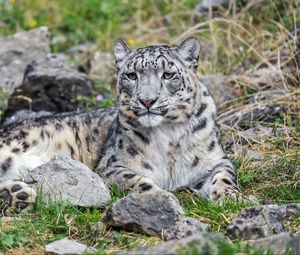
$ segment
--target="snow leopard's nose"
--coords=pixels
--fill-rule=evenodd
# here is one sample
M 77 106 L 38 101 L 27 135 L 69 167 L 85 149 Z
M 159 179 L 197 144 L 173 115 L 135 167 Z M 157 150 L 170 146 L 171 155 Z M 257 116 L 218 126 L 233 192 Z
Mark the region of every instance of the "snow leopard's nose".
M 143 99 L 139 98 L 139 101 L 148 109 L 156 102 L 158 98 L 152 99 Z

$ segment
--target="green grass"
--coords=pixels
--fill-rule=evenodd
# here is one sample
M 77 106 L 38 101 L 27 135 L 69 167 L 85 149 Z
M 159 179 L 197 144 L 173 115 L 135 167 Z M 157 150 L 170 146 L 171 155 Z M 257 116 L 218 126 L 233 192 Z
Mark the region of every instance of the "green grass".
M 17 248 L 24 245 L 30 248 L 41 247 L 46 243 L 69 236 L 73 236 L 73 238 L 79 237 L 86 237 L 86 241 L 90 244 L 93 244 L 96 240 L 91 237 L 96 236 L 91 229 L 91 222 L 99 221 L 101 218 L 101 213 L 95 209 L 84 209 L 78 208 L 67 203 L 58 203 L 46 205 L 40 201 L 36 201 L 34 207 L 30 213 L 25 213 L 19 214 L 17 218 L 12 220 L 10 226 L 11 229 L 1 231 L 0 245 L 0 249 Z
M 129 38 L 133 34 L 130 30 L 136 28 L 138 20 L 145 20 L 158 15 L 162 18 L 165 14 L 179 11 L 180 9 L 183 13 L 194 7 L 196 1 L 192 0 L 179 1 L 176 5 L 172 5 L 165 1 L 155 1 L 151 0 L 139 1 L 116 0 L 106 1 L 90 0 L 78 1 L 75 5 L 73 0 L 42 1 L 32 0 L 24 0 L 22 1 L 10 1 L 6 4 L 0 3 L 0 23 L 3 23 L 0 27 L 0 34 L 7 35 L 19 31 L 31 29 L 40 26 L 48 26 L 51 30 L 54 36 L 59 35 L 65 36 L 66 40 L 56 45 L 52 45 L 55 52 L 64 50 L 73 45 L 90 41 L 94 41 L 98 43 L 102 49 L 111 50 L 111 46 L 116 38 L 121 34 Z M 189 15 L 185 14 L 180 16 L 186 21 L 190 19 Z M 124 29 L 126 23 L 132 24 L 132 28 Z M 139 17 L 135 14 L 140 10 Z M 170 33 L 174 30 L 172 26 Z
M 216 238 L 214 239 L 212 245 L 206 245 L 203 247 L 203 251 L 199 251 L 196 245 L 191 244 L 188 246 L 182 249 L 179 253 L 179 255 L 232 255 L 241 254 L 254 255 L 272 255 L 272 252 L 265 251 L 261 251 L 252 247 L 246 245 L 242 245 L 238 243 L 234 244 L 229 244 L 220 239 Z
M 5 91 L 0 87 L 0 121 L 1 119 L 1 118 L 4 112 L 5 106 L 6 108 L 7 101 L 9 97 L 9 93 Z
M 3 4 L 0 14 L 0 20 L 3 24 L 0 28 L 0 34 L 10 34 L 19 31 L 30 29 L 39 26 L 49 26 L 54 36 L 57 35 L 62 35 L 66 37 L 66 41 L 60 45 L 53 45 L 53 51 L 60 51 L 65 49 L 70 46 L 89 41 L 95 41 L 99 40 L 99 44 L 109 47 L 114 39 L 121 30 L 121 24 L 128 22 L 136 10 L 136 4 L 123 5 L 121 0 L 102 1 L 92 0 L 79 1 L 75 3 L 71 0 L 49 1 L 23 0 L 25 1 L 10 1 L 10 5 Z
M 211 224 L 211 231 L 215 231 L 219 232 L 224 231 L 231 220 L 242 208 L 248 207 L 255 204 L 254 203 L 242 201 L 238 202 L 228 198 L 223 204 L 217 203 L 213 203 L 206 200 L 198 196 L 187 191 L 181 191 L 175 193 L 181 205 L 184 207 L 186 215 L 192 217 L 201 221 L 205 223 Z
M 149 245 L 161 242 L 158 238 L 145 236 L 140 234 L 115 231 L 104 226 L 99 223 L 102 217 L 103 210 L 92 208 L 81 208 L 72 205 L 66 202 L 45 204 L 41 201 L 41 196 L 40 194 L 34 206 L 30 211 L 17 214 L 11 213 L 12 218 L 4 218 L 0 223 L 0 251 L 14 252 L 13 254 L 25 252 L 30 255 L 30 251 L 36 252 L 37 251 L 41 252 L 46 244 L 55 240 L 59 240 L 65 237 L 77 240 L 98 249 L 97 254 L 107 254 L 122 249 L 127 249 L 147 244 Z M 112 197 L 114 201 L 126 195 L 123 191 L 112 188 Z
M 40 195 L 31 211 L 15 215 L 17 217 L 7 221 L 0 222 L 0 251 L 6 251 L 10 254 L 28 254 L 36 252 L 42 252 L 44 246 L 49 242 L 66 237 L 80 241 L 97 249 L 97 254 L 113 254 L 117 251 L 139 247 L 145 245 L 153 245 L 161 243 L 161 239 L 154 237 L 150 237 L 146 235 L 123 231 L 116 231 L 110 228 L 106 228 L 102 226 L 98 228 L 93 225 L 101 220 L 104 209 L 80 208 L 67 203 L 54 203 L 46 206 L 41 200 Z M 299 187 L 295 190 L 289 190 L 292 183 L 284 189 L 284 180 L 291 182 L 291 175 L 295 173 L 299 166 L 297 157 L 276 161 L 271 164 L 269 169 L 265 168 L 263 172 L 257 168 L 253 168 L 253 162 L 244 160 L 240 158 L 233 160 L 239 173 L 239 181 L 241 185 L 242 192 L 253 194 L 259 196 L 267 202 L 273 202 L 277 203 L 297 201 L 299 198 Z M 205 200 L 186 190 L 182 190 L 174 193 L 185 210 L 185 215 L 192 217 L 200 221 L 211 225 L 209 232 L 223 232 L 229 223 L 242 209 L 256 204 L 250 201 L 245 202 L 245 200 L 235 201 L 228 199 L 222 205 Z M 245 252 L 248 254 L 266 254 L 248 246 L 242 245 L 239 241 L 229 244 L 215 240 L 220 254 L 235 254 L 238 252 Z M 300 214 L 285 223 L 286 228 L 296 233 L 300 233 Z M 128 191 L 122 190 L 113 184 L 111 191 L 112 203 L 128 195 Z M 192 248 L 182 250 L 182 254 L 197 254 L 195 250 Z M 266 174 L 268 177 L 267 182 L 275 182 L 271 188 L 266 181 Z M 253 173 L 256 170 L 254 177 L 249 178 Z M 283 171 L 285 175 L 280 175 Z M 277 185 L 281 185 L 279 189 Z
M 238 169 L 239 179 L 239 183 L 243 189 L 247 190 L 250 193 L 256 194 L 262 198 L 267 202 L 277 202 L 300 201 L 300 187 L 295 178 L 300 172 L 300 160 L 299 162 L 300 155 L 298 151 L 294 154 L 289 155 L 285 154 L 275 158 L 271 155 L 266 155 L 266 160 L 263 162 L 252 162 L 248 160 L 245 160 L 242 166 Z
M 136 248 L 145 245 L 151 245 L 160 244 L 162 241 L 158 238 L 130 232 L 118 231 L 101 226 L 98 228 L 93 225 L 101 220 L 103 211 L 98 209 L 80 208 L 67 203 L 53 203 L 46 206 L 39 198 L 31 211 L 15 215 L 15 217 L 0 222 L 0 251 L 7 251 L 7 254 L 30 254 L 36 252 L 42 252 L 45 245 L 49 242 L 67 237 L 77 240 L 97 249 L 96 254 L 113 254 L 118 251 L 126 249 Z M 185 209 L 185 214 L 212 225 L 209 231 L 220 232 L 224 230 L 230 221 L 241 209 L 251 205 L 251 203 L 242 202 L 238 203 L 229 200 L 222 206 L 202 199 L 186 191 L 175 192 L 175 194 Z M 218 253 L 211 254 L 220 254 L 232 255 L 238 252 L 245 252 L 248 254 L 266 254 L 262 251 L 258 251 L 237 241 L 230 244 L 216 238 L 213 242 L 218 248 Z M 286 221 L 286 226 L 295 231 L 299 231 L 300 224 L 299 223 L 300 215 L 291 221 Z M 112 190 L 113 200 L 116 200 L 125 196 L 124 192 L 119 190 Z M 181 254 L 198 254 L 193 246 L 182 250 Z M 207 251 L 211 251 L 208 245 Z

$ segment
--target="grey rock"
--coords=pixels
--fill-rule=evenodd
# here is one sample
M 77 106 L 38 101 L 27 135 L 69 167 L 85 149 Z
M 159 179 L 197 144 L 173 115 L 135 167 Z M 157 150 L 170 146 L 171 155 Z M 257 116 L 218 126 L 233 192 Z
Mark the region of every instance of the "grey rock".
M 82 54 L 86 53 L 87 54 L 96 51 L 97 47 L 97 45 L 93 43 L 88 43 L 90 42 L 86 43 L 85 43 L 73 46 L 65 52 L 67 53 L 65 54 L 71 54 L 69 55 L 78 54 Z M 76 58 L 77 60 L 81 60 L 81 58 Z
M 160 190 L 158 191 L 152 191 L 141 193 L 132 193 L 116 202 L 111 205 L 104 214 L 103 221 L 106 224 L 113 227 L 119 227 L 138 232 L 143 232 L 152 235 L 156 235 L 161 237 L 163 230 L 168 229 L 174 226 L 183 214 L 183 210 L 174 196 L 166 191 Z
M 274 137 L 283 136 L 287 136 L 292 132 L 292 128 L 288 127 L 281 128 L 277 127 L 276 129 L 270 127 L 266 127 L 261 125 L 257 125 L 253 127 L 245 130 L 241 130 L 237 132 L 231 132 L 225 136 L 225 144 L 227 149 L 232 149 L 235 153 L 238 149 L 243 150 L 243 146 L 242 145 L 248 144 L 259 143 L 263 143 L 267 140 Z M 226 128 L 223 124 L 221 127 L 226 129 Z
M 69 238 L 63 238 L 65 239 L 55 241 L 50 243 L 45 246 L 45 254 L 50 255 L 79 255 L 88 253 L 90 254 L 95 252 L 95 250 L 83 244 L 73 240 L 67 239 Z
M 180 239 L 190 236 L 200 231 L 204 231 L 208 229 L 210 226 L 209 224 L 203 223 L 195 220 L 195 219 L 188 217 L 181 219 L 172 227 L 163 231 L 163 239 L 165 240 Z
M 86 96 L 87 97 L 91 96 L 92 91 L 92 87 L 86 75 L 77 71 L 75 68 L 66 63 L 62 57 L 49 54 L 47 57 L 35 61 L 28 65 L 25 71 L 24 78 L 21 86 L 17 88 L 8 100 L 8 106 L 5 112 L 5 116 L 10 116 L 19 110 L 28 109 L 35 111 L 63 112 L 74 111 L 83 107 L 82 103 L 78 100 L 78 97 Z
M 115 95 L 116 93 L 117 78 L 117 74 L 114 63 L 114 57 L 111 52 L 106 52 L 96 51 L 92 56 L 91 60 L 90 61 L 90 67 L 89 76 L 93 81 L 98 82 L 103 82 L 107 83 L 111 85 L 111 90 Z
M 226 232 L 227 235 L 232 238 L 241 238 L 247 240 L 252 240 L 260 238 L 267 237 L 272 235 L 281 233 L 285 231 L 283 221 L 288 218 L 292 217 L 298 212 L 300 212 L 300 204 L 288 204 L 284 205 L 261 205 L 253 207 L 246 208 L 242 210 L 238 216 L 232 220 L 232 221 L 228 226 Z
M 66 55 L 72 63 L 77 63 L 77 68 L 82 72 L 86 73 L 90 79 L 94 82 L 103 82 L 107 84 L 111 84 L 113 88 L 113 92 L 115 92 L 117 77 L 116 71 L 114 63 L 114 55 L 110 52 L 104 52 L 97 49 L 97 45 L 93 43 L 87 43 L 76 45 L 69 49 L 65 53 Z
M 3 125 L 9 125 L 13 123 L 18 123 L 23 121 L 27 119 L 31 119 L 38 118 L 45 116 L 49 116 L 53 114 L 53 113 L 45 111 L 40 111 L 36 112 L 29 110 L 22 110 L 18 111 L 13 115 L 12 116 L 5 119 L 3 123 Z
M 251 69 L 247 70 L 245 76 L 241 76 L 240 81 L 250 85 L 251 86 L 259 88 L 261 90 L 267 90 L 271 88 L 282 88 L 283 84 L 283 73 L 281 69 L 274 66 L 270 66 L 272 67 L 266 67 L 255 69 Z
M 168 241 L 161 245 L 144 247 L 127 251 L 123 251 L 117 254 L 120 255 L 138 255 L 136 254 L 143 255 L 166 255 L 189 254 L 220 254 L 220 252 L 217 244 L 224 243 L 225 246 L 226 243 L 221 236 L 208 233 L 202 233 L 198 232 L 198 233 L 188 237 L 178 240 L 174 240 Z
M 288 254 L 295 255 L 299 255 L 300 253 L 300 235 L 298 234 L 286 233 L 281 233 L 279 234 L 270 236 L 270 237 L 263 238 L 253 241 L 248 241 L 247 244 L 254 247 L 259 250 L 265 251 L 271 251 L 273 255 L 284 255 Z
M 105 233 L 105 232 L 107 229 L 107 225 L 100 221 L 96 221 L 98 222 L 90 222 L 89 224 L 91 228 L 92 233 L 93 232 L 96 232 Z
M 115 74 L 114 60 L 114 56 L 109 52 L 104 52 L 96 51 L 93 55 L 93 56 L 91 60 L 91 69 L 89 74 L 92 78 L 93 79 L 103 81 L 107 81 L 111 79 Z
M 90 76 L 90 71 L 92 67 L 92 63 L 94 54 L 97 49 L 97 45 L 96 44 L 87 42 L 82 44 L 76 45 L 67 50 L 65 53 L 71 63 L 76 63 L 77 67 L 77 69 L 89 75 L 89 78 L 92 78 L 93 81 L 94 79 L 95 78 Z M 104 73 L 107 71 L 102 69 L 97 71 L 100 73 Z
M 246 103 L 251 104 L 253 104 L 261 102 L 265 100 L 266 101 L 276 100 L 283 99 L 289 97 L 289 95 L 284 90 L 280 89 L 273 89 L 275 90 L 260 91 L 256 93 L 252 94 L 252 95 L 248 100 L 247 98 Z
M 227 78 L 225 75 L 217 74 L 215 75 L 211 75 L 201 76 L 199 79 L 208 89 L 210 92 L 218 109 L 222 109 L 226 104 L 232 100 L 237 98 L 238 96 L 237 92 L 234 89 L 227 80 Z
M 264 159 L 263 153 L 262 155 L 261 153 L 248 149 L 244 152 L 244 156 L 249 159 L 254 160 L 255 160 L 259 161 Z
M 267 94 L 269 90 L 271 91 L 276 89 L 280 91 L 283 87 L 290 83 L 290 75 L 294 72 L 293 68 L 286 68 L 283 70 L 276 66 L 278 56 L 276 52 L 276 61 L 271 67 L 258 67 L 246 70 L 234 70 L 235 75 L 231 74 L 228 78 L 228 80 L 235 84 L 253 88 L 257 91 L 265 91 Z M 281 60 L 283 61 L 286 59 L 284 58 Z M 274 58 L 275 56 L 273 56 L 273 60 Z M 270 57 L 271 60 L 271 56 Z
M 279 116 L 280 113 L 285 110 L 284 106 L 278 103 L 279 100 L 286 97 L 286 93 L 282 91 L 281 92 L 277 91 L 270 91 L 266 92 L 259 92 L 252 95 L 246 104 L 238 108 L 233 109 L 219 114 L 218 119 L 219 122 L 225 129 L 227 125 L 231 127 L 233 126 L 243 128 L 248 128 L 250 123 L 256 121 L 260 121 L 269 122 L 275 120 L 275 118 Z
M 203 0 L 195 7 L 195 11 L 202 12 L 206 12 L 210 10 L 210 9 L 214 10 L 221 6 L 227 6 L 229 1 L 227 0 Z
M 20 32 L 10 36 L 4 37 L 0 37 L 0 85 L 5 91 L 11 92 L 18 86 L 22 83 L 24 71 L 27 65 L 31 63 L 33 60 L 41 58 L 46 56 L 50 52 L 50 48 L 49 44 L 50 42 L 50 38 L 47 27 L 40 27 L 38 28 L 24 32 Z
M 68 38 L 64 35 L 56 35 L 58 36 L 53 36 L 51 40 L 51 45 L 57 47 L 57 46 L 65 44 L 68 40 Z
M 43 195 L 42 199 L 47 203 L 51 201 L 59 201 L 66 200 L 75 205 L 86 207 L 96 207 L 100 208 L 110 202 L 111 198 L 108 190 L 100 176 L 91 171 L 87 166 L 80 162 L 69 158 L 65 156 L 56 156 L 49 161 L 49 162 L 31 170 L 25 178 L 25 183 L 31 183 L 35 190 L 41 190 Z
M 281 106 L 276 103 L 263 103 L 258 105 L 245 105 L 239 109 L 234 109 L 224 113 L 219 116 L 219 123 L 224 126 L 239 127 L 244 128 L 249 126 L 251 122 L 259 121 L 270 122 L 274 120 L 283 110 L 282 106 Z
M 278 128 L 274 129 L 270 127 L 266 127 L 261 125 L 256 125 L 255 127 L 242 131 L 240 131 L 240 135 L 243 139 L 244 137 L 243 144 L 247 143 L 246 142 L 246 140 L 257 141 L 264 142 L 265 140 L 275 136 L 280 136 L 288 134 L 286 132 L 290 131 L 290 129 L 288 128 Z

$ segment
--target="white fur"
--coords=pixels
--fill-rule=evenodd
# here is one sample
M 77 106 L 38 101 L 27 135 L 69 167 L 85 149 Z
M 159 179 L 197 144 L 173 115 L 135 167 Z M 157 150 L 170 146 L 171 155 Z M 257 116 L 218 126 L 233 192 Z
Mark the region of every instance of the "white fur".
M 163 122 L 164 118 L 162 116 L 156 115 L 144 115 L 140 117 L 139 118 L 138 120 L 141 125 L 145 127 L 153 127 L 158 126 Z

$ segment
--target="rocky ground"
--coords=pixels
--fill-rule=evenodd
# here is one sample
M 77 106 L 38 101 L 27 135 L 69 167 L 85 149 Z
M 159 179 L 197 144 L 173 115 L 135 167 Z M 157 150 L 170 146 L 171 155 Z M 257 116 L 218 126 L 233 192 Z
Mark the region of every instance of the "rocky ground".
M 101 179 L 81 163 L 64 157 L 55 157 L 48 163 L 33 170 L 26 180 L 38 191 L 42 190 L 32 210 L 20 214 L 12 212 L 0 219 L 0 250 L 6 254 L 203 254 L 300 254 L 300 117 L 299 64 L 300 32 L 296 25 L 285 28 L 278 24 L 278 31 L 263 27 L 261 20 L 253 20 L 258 9 L 263 13 L 264 9 L 251 1 L 245 6 L 229 6 L 223 1 L 224 6 L 210 8 L 206 1 L 201 1 L 190 14 L 194 21 L 180 33 L 183 37 L 191 32 L 198 35 L 203 43 L 199 69 L 199 78 L 210 90 L 218 107 L 224 147 L 235 165 L 244 199 L 238 201 L 226 200 L 221 204 L 208 202 L 185 190 L 173 192 L 152 192 L 141 194 L 130 194 L 115 187 L 108 191 Z M 113 105 L 115 79 L 112 53 L 94 43 L 84 43 L 53 53 L 53 49 L 64 40 L 62 35 L 52 35 L 47 27 L 40 27 L 32 30 L 0 37 L 0 92 L 1 121 L 3 125 L 53 113 Z M 163 31 L 155 30 L 155 40 L 173 42 L 164 37 L 165 30 L 178 24 L 172 11 L 156 20 Z M 152 41 L 147 36 L 157 25 L 150 17 L 135 35 L 142 45 Z M 295 13 L 290 2 L 285 7 L 282 19 Z M 207 37 L 202 29 L 209 31 Z M 147 27 L 147 32 L 140 31 Z

